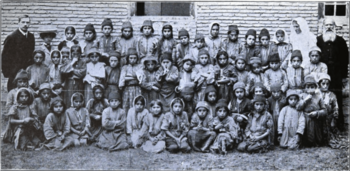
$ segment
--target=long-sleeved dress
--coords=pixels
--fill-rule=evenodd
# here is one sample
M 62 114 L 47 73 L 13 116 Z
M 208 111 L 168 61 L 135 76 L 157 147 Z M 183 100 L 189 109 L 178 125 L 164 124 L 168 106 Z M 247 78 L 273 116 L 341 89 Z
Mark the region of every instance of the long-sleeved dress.
M 123 88 L 122 92 L 122 100 L 123 98 L 122 106 L 124 110 L 128 111 L 133 105 L 133 101 L 135 97 L 142 94 L 142 93 L 139 80 L 138 79 L 137 73 L 140 68 L 140 65 L 136 64 L 134 65 L 129 64 L 124 66 L 123 65 L 119 79 L 119 88 Z M 125 80 L 125 77 L 133 77 L 133 79 L 131 80 Z
M 214 67 L 215 73 L 215 80 L 218 81 L 223 79 L 221 78 L 225 78 L 229 80 L 227 83 L 217 83 L 218 89 L 217 88 L 219 97 L 218 99 L 225 99 L 228 101 L 230 101 L 232 97 L 233 92 L 232 88 L 235 82 L 237 82 L 237 74 L 235 69 L 233 65 L 229 64 L 225 65 L 227 66 L 220 67 L 219 65 L 215 65 Z
M 286 71 L 288 83 L 288 89 L 298 90 L 301 94 L 303 86 L 304 82 L 304 69 L 301 67 L 300 67 L 296 69 L 293 67 L 291 66 L 287 68 Z
M 106 77 L 105 64 L 106 63 L 100 62 L 95 63 L 90 62 L 86 64 L 86 74 L 83 80 L 83 81 L 85 84 L 84 92 L 85 100 L 86 105 L 88 101 L 92 98 L 93 98 L 93 94 L 92 90 L 95 85 L 98 84 L 103 84 L 104 81 Z
M 230 150 L 231 149 L 239 142 L 238 140 L 238 136 L 239 126 L 234 120 L 231 116 L 227 116 L 227 117 L 221 120 L 217 115 L 213 120 L 211 124 L 212 129 L 217 133 L 217 136 L 212 145 L 210 148 L 214 150 L 217 150 L 221 152 L 226 152 L 226 150 Z M 215 130 L 215 127 L 220 124 L 224 125 L 223 126 L 223 127 L 218 130 Z
M 216 63 L 216 56 L 219 51 L 220 50 L 222 45 L 222 41 L 221 37 L 218 37 L 220 36 L 214 38 L 214 37 L 210 35 L 205 37 L 205 43 L 208 48 L 208 50 L 210 57 L 211 64 L 215 65 Z
M 304 76 L 306 76 L 310 74 L 315 73 L 315 79 L 318 80 L 317 73 L 328 73 L 328 68 L 326 64 L 322 62 L 318 62 L 320 63 L 314 64 L 310 63 L 304 67 Z
M 272 96 L 267 99 L 267 101 L 269 105 L 268 110 L 271 115 L 272 115 L 274 124 L 273 127 L 273 129 L 271 131 L 270 141 L 274 144 L 277 144 L 277 136 L 278 132 L 277 128 L 278 124 L 279 116 L 282 109 L 284 107 L 287 105 L 287 101 L 284 95 L 281 95 L 281 97 L 277 99 L 273 98 Z
M 276 84 L 280 84 L 282 92 L 286 92 L 286 91 L 288 88 L 288 83 L 287 76 L 284 70 L 280 69 L 279 69 L 275 71 L 271 69 L 268 69 L 264 74 L 264 85 L 268 91 L 271 91 L 270 88 L 271 85 Z
M 132 37 L 131 37 L 127 39 L 123 37 L 120 38 L 118 42 L 119 44 L 121 57 L 120 60 L 120 66 L 121 68 L 125 65 L 127 64 L 126 55 L 127 57 L 127 52 L 129 48 L 136 48 L 137 50 L 137 40 L 134 36 Z
M 241 40 L 238 40 L 234 42 L 228 39 L 224 39 L 226 40 L 223 40 L 221 48 L 228 53 L 229 59 L 229 63 L 231 63 L 232 64 L 235 60 L 241 53 L 243 48 L 243 44 L 242 44 Z
M 126 132 L 129 136 L 130 135 L 131 140 L 129 140 L 133 147 L 135 148 L 141 145 L 142 145 L 143 141 L 142 137 L 144 133 L 143 133 L 141 129 L 143 124 L 144 118 L 145 117 L 150 113 L 148 111 L 145 107 L 141 112 L 137 112 L 134 106 L 128 110 L 126 121 Z
M 142 94 L 146 99 L 147 105 L 145 106 L 149 107 L 150 102 L 153 100 L 159 99 L 159 91 L 154 90 L 152 87 L 153 86 L 160 88 L 159 85 L 159 84 L 156 78 L 156 71 L 151 72 L 146 69 L 144 69 L 140 70 L 140 71 L 142 75 L 142 78 L 140 86 L 142 89 Z
M 38 90 L 41 84 L 49 81 L 49 69 L 46 65 L 42 64 L 38 65 L 36 64 L 35 64 L 28 66 L 28 68 L 26 70 L 28 74 L 29 80 L 29 86 L 31 86 L 34 90 Z
M 183 64 L 182 61 L 185 56 L 190 54 L 190 48 L 191 46 L 189 42 L 186 46 L 180 43 L 176 45 L 175 52 L 175 61 L 173 61 L 175 66 L 178 66 L 176 67 L 181 68 Z M 193 58 L 196 59 L 198 58 Z
M 248 98 L 244 97 L 243 98 L 240 102 L 238 100 L 235 96 L 230 102 L 228 106 L 230 112 L 229 116 L 233 116 L 232 117 L 237 124 L 238 124 L 240 128 L 238 132 L 238 137 L 237 137 L 239 141 L 243 141 L 243 140 L 245 137 L 244 130 L 248 123 L 248 120 L 244 119 L 243 120 L 242 122 L 238 122 L 237 120 L 238 116 L 242 115 L 248 117 L 248 115 L 250 111 L 251 106 L 251 102 Z M 242 117 L 244 116 L 240 116 Z
M 214 66 L 211 64 L 207 64 L 204 66 L 201 64 L 196 64 L 194 68 L 198 70 L 198 77 L 200 77 L 198 81 L 198 83 L 200 87 L 199 91 L 197 92 L 195 97 L 195 101 L 204 101 L 205 97 L 205 91 L 207 87 L 208 84 L 213 84 L 215 81 L 215 73 Z
M 58 116 L 52 113 L 49 113 L 46 118 L 43 127 L 45 137 L 47 141 L 44 146 L 50 149 L 56 149 L 63 150 L 64 146 L 63 145 L 70 141 L 72 141 L 73 140 L 66 136 L 61 142 L 60 137 L 63 134 L 67 135 L 70 131 L 70 124 L 69 119 L 68 119 L 66 114 L 62 114 Z
M 111 108 L 111 107 L 107 107 L 109 108 L 104 109 L 102 115 L 102 132 L 98 139 L 97 146 L 104 149 L 108 149 L 109 151 L 113 151 L 125 149 L 129 147 L 128 143 L 127 142 L 125 131 L 126 119 L 126 114 L 124 110 L 120 108 L 114 109 Z
M 163 106 L 164 112 L 170 111 L 170 103 L 175 97 L 175 88 L 179 80 L 179 72 L 177 68 L 178 67 L 172 66 L 169 71 L 166 75 L 162 75 L 164 71 L 163 67 L 161 67 L 157 70 L 156 74 L 156 78 L 159 84 L 161 84 L 160 93 L 160 99 L 163 103 Z
M 144 117 L 142 126 L 141 131 L 142 133 L 143 131 L 144 141 L 145 141 L 142 146 L 142 149 L 147 152 L 151 152 L 158 153 L 162 152 L 165 148 L 165 141 L 164 141 L 166 136 L 163 130 L 161 130 L 161 125 L 165 114 L 161 114 L 157 116 L 152 115 L 154 114 L 149 113 Z M 152 140 L 157 141 L 156 144 L 153 144 Z
M 91 121 L 90 122 L 90 117 L 89 113 L 87 109 L 83 107 L 78 109 L 72 107 L 66 110 L 66 114 L 68 118 L 69 119 L 71 132 L 69 136 L 73 141 L 79 141 L 79 144 L 82 144 L 80 143 L 81 141 L 83 145 L 84 144 L 90 135 L 86 131 L 84 135 L 76 134 L 78 133 L 73 132 L 73 129 L 80 132 L 84 130 L 85 129 L 89 129 Z
M 107 99 L 104 99 L 100 101 L 98 101 L 95 99 L 90 99 L 87 104 L 86 107 L 86 108 L 88 111 L 90 116 L 91 126 L 90 128 L 92 135 L 96 141 L 102 130 L 101 121 L 101 119 L 97 120 L 98 119 L 95 119 L 96 114 L 101 116 L 104 109 L 108 107 L 109 104 L 108 103 Z
M 300 139 L 297 143 L 296 138 L 297 134 L 303 135 L 304 134 L 305 124 L 305 119 L 304 114 L 302 111 L 298 111 L 295 107 L 287 106 L 285 106 L 281 111 L 279 116 L 278 119 L 278 134 L 282 135 L 280 141 L 280 146 L 284 148 L 294 149 L 299 147 L 301 141 Z
M 83 79 L 85 75 L 87 70 L 86 65 L 86 61 L 82 60 L 78 60 L 73 66 L 69 66 L 69 64 L 65 64 L 66 66 L 67 73 L 69 69 L 68 68 L 72 67 L 71 72 L 65 76 L 64 81 L 65 82 L 63 90 L 63 100 L 66 105 L 67 106 L 71 106 L 71 98 L 74 93 L 79 92 L 85 95 L 84 90 L 84 86 Z M 85 104 L 86 104 L 89 99 L 85 99 Z
M 253 72 L 250 71 L 248 74 L 247 78 L 247 82 L 245 90 L 246 91 L 246 95 L 249 95 L 251 89 L 254 85 L 255 83 L 259 82 L 264 83 L 264 74 L 262 73 L 257 74 Z
M 267 66 L 268 68 L 269 64 L 269 56 L 272 54 L 277 53 L 277 48 L 274 43 L 270 42 L 269 44 L 265 46 L 263 45 L 260 46 L 260 55 L 262 63 L 260 64 L 264 67 L 265 65 L 265 67 Z
M 169 53 L 170 53 L 172 57 L 172 61 L 174 62 L 178 61 L 176 59 L 176 44 L 177 44 L 176 40 L 172 38 L 171 39 L 167 39 L 163 38 L 165 39 L 160 39 L 158 43 L 158 54 Z
M 114 91 L 120 92 L 119 87 L 119 83 L 121 71 L 119 67 L 118 66 L 114 68 L 113 68 L 109 66 L 105 66 L 106 76 L 106 85 L 105 96 L 103 97 L 108 97 L 109 94 Z
M 141 35 L 137 42 L 137 48 L 139 60 L 138 61 L 139 63 L 143 63 L 143 59 L 147 56 L 158 56 L 157 46 L 158 44 L 159 39 L 155 36 L 153 35 L 146 37 L 145 35 Z

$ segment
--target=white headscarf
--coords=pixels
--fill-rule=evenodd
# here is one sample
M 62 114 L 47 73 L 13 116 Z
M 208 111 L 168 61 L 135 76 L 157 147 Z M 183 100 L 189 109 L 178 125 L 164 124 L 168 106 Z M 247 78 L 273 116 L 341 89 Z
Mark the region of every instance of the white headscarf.
M 284 41 L 282 42 L 289 43 L 289 37 L 287 33 L 284 29 L 280 28 L 277 28 L 274 34 L 273 42 L 278 43 L 279 43 L 277 39 L 277 35 L 276 34 L 278 33 L 276 32 L 280 30 L 283 31 L 285 36 L 284 37 Z

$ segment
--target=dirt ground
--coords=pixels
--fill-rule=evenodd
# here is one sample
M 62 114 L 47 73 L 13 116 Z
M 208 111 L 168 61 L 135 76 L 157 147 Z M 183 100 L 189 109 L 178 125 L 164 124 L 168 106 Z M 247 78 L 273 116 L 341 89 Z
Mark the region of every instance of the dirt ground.
M 187 154 L 172 154 L 166 151 L 162 153 L 158 154 L 147 153 L 140 149 L 132 149 L 110 153 L 93 146 L 88 146 L 71 148 L 61 152 L 50 151 L 45 149 L 41 151 L 15 151 L 12 144 L 5 144 L 1 141 L 1 169 L 41 169 L 46 170 L 50 169 L 59 170 L 73 169 L 86 170 L 117 170 L 174 170 L 282 170 L 349 170 L 348 163 L 349 152 L 344 149 L 332 149 L 327 147 L 313 148 L 305 148 L 295 151 L 284 150 L 277 147 L 272 151 L 262 154 L 256 154 L 240 153 L 236 151 L 231 152 L 225 156 L 216 154 L 206 153 L 206 154 L 194 152 Z M 2 121 L 2 129 L 4 129 L 6 124 Z M 4 109 L 2 103 L 2 110 Z

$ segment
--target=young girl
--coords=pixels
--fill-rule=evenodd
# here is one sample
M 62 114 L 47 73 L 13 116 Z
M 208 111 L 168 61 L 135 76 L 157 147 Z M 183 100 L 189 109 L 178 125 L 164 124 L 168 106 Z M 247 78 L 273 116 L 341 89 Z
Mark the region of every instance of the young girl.
M 90 139 L 92 141 L 97 141 L 100 134 L 102 130 L 101 125 L 101 116 L 104 109 L 108 107 L 108 100 L 104 98 L 104 88 L 102 85 L 98 84 L 94 86 L 92 90 L 93 94 L 93 98 L 88 101 L 86 107 L 87 111 L 88 110 L 91 122 L 90 128 L 92 135 Z
M 163 25 L 162 32 L 162 37 L 159 41 L 157 47 L 158 45 L 158 54 L 169 53 L 173 54 L 172 55 L 172 60 L 175 62 L 177 62 L 176 58 L 176 54 L 175 49 L 176 51 L 176 46 L 177 42 L 176 41 L 173 37 L 173 27 L 169 24 L 171 23 L 166 23 Z
M 160 56 L 161 67 L 157 70 L 156 74 L 156 78 L 159 84 L 161 84 L 160 91 L 160 100 L 165 103 L 164 104 L 164 112 L 168 112 L 170 109 L 169 103 L 175 98 L 175 88 L 178 82 L 179 76 L 179 72 L 177 68 L 178 67 L 173 66 L 173 62 L 170 54 L 166 53 Z
M 65 104 L 70 106 L 71 104 L 71 97 L 73 93 L 77 92 L 84 93 L 84 86 L 83 79 L 86 73 L 87 68 L 86 67 L 86 61 L 81 58 L 81 47 L 78 45 L 73 45 L 71 48 L 70 53 L 72 57 L 72 60 L 67 59 L 62 66 L 62 68 L 64 72 L 65 73 L 69 72 L 69 74 L 64 74 L 66 78 L 65 80 L 64 89 L 64 99 L 63 99 Z M 63 48 L 62 51 L 62 57 L 64 57 L 63 53 L 64 54 L 66 54 L 67 53 L 63 50 L 66 48 Z
M 179 32 L 178 34 L 178 38 L 180 41 L 181 42 L 176 45 L 175 55 L 176 59 L 174 62 L 176 62 L 176 66 L 179 68 L 182 67 L 182 60 L 186 55 L 190 53 L 190 46 L 191 48 L 190 41 L 189 42 L 190 38 L 188 31 L 186 29 L 182 28 Z
M 51 53 L 50 58 L 51 56 L 51 65 L 47 66 L 49 67 L 49 80 L 50 84 L 57 83 L 62 83 L 62 78 L 61 67 L 60 62 L 61 64 L 61 55 L 60 51 L 56 50 L 53 50 Z
M 268 150 L 271 143 L 269 140 L 270 139 L 269 137 L 273 128 L 273 119 L 270 113 L 265 110 L 264 111 L 266 99 L 263 95 L 255 95 L 254 99 L 252 100 L 252 104 L 254 109 L 248 116 L 248 124 L 245 130 L 245 135 L 246 139 L 238 145 L 237 150 L 242 152 L 246 151 L 251 153 L 252 152 L 265 152 Z
M 155 99 L 159 99 L 159 95 L 160 85 L 157 80 L 156 77 L 157 65 L 158 65 L 157 61 L 159 60 L 155 57 L 149 56 L 144 58 L 144 68 L 141 70 L 140 71 L 142 76 L 140 77 L 142 78 L 140 82 L 142 83 L 140 85 L 142 89 L 142 94 L 146 99 L 146 101 L 151 101 Z M 149 107 L 149 104 L 147 104 L 147 107 Z
M 91 134 L 89 129 L 90 127 L 90 117 L 89 112 L 84 106 L 84 97 L 82 93 L 77 92 L 73 94 L 71 98 L 71 102 L 72 106 L 68 109 L 66 111 L 66 116 L 67 116 L 70 123 L 70 128 L 71 134 L 69 135 L 70 137 L 74 142 L 74 146 L 79 146 L 84 144 L 86 145 L 87 144 L 87 140 Z
M 138 63 L 138 58 L 136 49 L 132 48 L 130 48 L 129 50 L 128 48 L 127 64 L 122 68 L 119 81 L 119 89 L 124 92 L 123 93 L 122 97 L 123 101 L 122 106 L 124 110 L 128 111 L 131 106 L 133 105 L 133 101 L 135 97 L 142 94 L 139 79 L 137 75 L 137 71 L 140 69 L 140 65 Z
M 162 108 L 163 108 L 162 102 L 158 99 L 159 100 L 155 100 L 151 101 L 150 106 L 150 113 L 144 117 L 143 122 L 142 128 L 141 129 L 143 133 L 145 141 L 143 145 L 142 144 L 142 149 L 147 152 L 159 153 L 163 151 L 165 148 L 165 141 L 164 141 L 166 136 L 164 131 L 162 130 L 161 129 L 161 124 L 163 120 L 164 116 Z
M 235 64 L 236 59 L 240 54 L 242 50 L 243 46 L 243 45 L 240 39 L 238 39 L 239 35 L 239 30 L 237 25 L 229 25 L 228 28 L 227 36 L 228 38 L 224 40 L 223 41 L 222 46 L 222 50 L 226 51 L 228 54 L 230 58 L 229 59 L 229 63 L 233 65 Z
M 209 53 L 210 55 L 210 59 L 212 64 L 216 64 L 216 57 L 219 51 L 222 47 L 222 40 L 220 36 L 219 35 L 220 25 L 218 22 L 214 22 L 210 24 L 209 29 L 209 35 L 205 37 L 205 43 L 208 48 Z
M 288 90 L 287 93 L 287 97 L 288 105 L 284 107 L 283 108 L 280 113 L 278 119 L 278 124 L 277 128 L 278 132 L 278 139 L 280 146 L 280 147 L 285 148 L 292 149 L 290 150 L 296 149 L 300 146 L 301 142 L 301 139 L 304 132 L 305 126 L 305 120 L 304 113 L 301 111 L 296 110 L 296 106 L 299 100 L 299 92 L 295 90 Z
M 102 125 L 103 129 L 101 135 L 98 140 L 96 146 L 103 149 L 108 149 L 109 152 L 125 149 L 129 147 L 129 146 L 126 140 L 125 128 L 126 120 L 126 114 L 124 110 L 120 107 L 121 101 L 121 97 L 119 93 L 115 91 L 114 91 L 110 93 L 108 98 L 110 106 L 107 108 L 103 110 L 102 117 Z
M 289 42 L 288 36 L 284 29 L 282 29 L 278 28 L 274 35 L 274 41 L 276 47 L 277 45 L 277 51 L 279 55 L 281 63 L 281 68 L 285 70 L 290 66 L 289 62 L 292 52 L 293 48 L 291 44 Z
M 51 99 L 50 106 L 50 112 L 47 116 L 44 123 L 43 127 L 46 140 L 46 142 L 44 146 L 49 149 L 57 150 L 61 151 L 68 147 L 67 145 L 71 143 L 72 141 L 68 135 L 69 135 L 70 129 L 70 123 L 67 117 L 67 115 L 65 115 L 65 105 L 63 101 L 63 100 L 58 97 Z M 65 146 L 63 145 L 68 144 Z
M 109 93 L 110 93 L 114 91 L 120 92 L 118 85 L 119 87 L 120 73 L 121 75 L 120 60 L 121 56 L 119 52 L 115 51 L 111 51 L 110 53 L 109 51 L 109 66 L 105 66 L 106 76 L 106 86 L 105 97 L 108 97 Z
M 146 108 L 146 100 L 143 96 L 139 95 L 134 98 L 133 103 L 133 107 L 128 110 L 127 118 L 126 123 L 126 132 L 128 136 L 128 140 L 131 147 L 137 148 L 141 146 L 143 142 L 143 133 L 141 129 L 142 127 L 144 117 L 148 115 L 149 112 Z
M 30 106 L 31 110 L 32 108 L 33 115 L 36 115 L 41 123 L 44 123 L 46 117 L 49 113 L 51 96 L 51 91 L 50 84 L 48 83 L 45 83 L 41 84 L 39 89 L 38 92 L 39 97 L 35 98 L 33 102 Z
M 240 128 L 238 132 L 238 141 L 241 142 L 244 138 L 244 130 L 248 122 L 248 115 L 250 111 L 251 103 L 249 99 L 245 97 L 245 84 L 242 82 L 238 82 L 234 84 L 233 89 L 234 95 L 228 106 L 229 112 L 230 110 L 229 116 L 233 116 L 232 117 L 236 123 L 238 123 Z
M 70 48 L 74 45 L 79 43 L 79 41 L 77 39 L 76 33 L 76 29 L 72 26 L 67 26 L 65 30 L 65 34 L 64 39 L 60 42 L 58 46 L 58 50 L 60 50 L 61 51 L 63 47 L 67 47 Z
M 291 89 L 299 91 L 301 94 L 302 92 L 302 87 L 304 83 L 304 69 L 300 66 L 302 62 L 302 55 L 300 51 L 301 50 L 294 50 L 291 55 L 290 60 L 290 66 L 287 67 L 286 71 L 288 82 L 288 88 Z
M 214 85 L 208 85 L 205 91 L 205 96 L 204 100 L 208 103 L 209 111 L 208 110 L 208 115 L 210 115 L 214 118 L 216 116 L 215 107 L 216 109 L 216 104 L 218 100 L 217 96 L 218 98 L 216 87 L 215 89 Z
M 43 62 L 45 55 L 45 53 L 41 50 L 36 50 L 33 52 L 34 64 L 29 66 L 28 66 L 26 70 L 28 74 L 29 80 L 29 85 L 32 89 L 36 91 L 42 83 L 47 82 L 48 82 L 49 78 L 49 69 Z
M 270 85 L 270 89 L 272 96 L 267 99 L 268 105 L 268 110 L 270 114 L 272 114 L 274 125 L 273 129 L 271 132 L 271 139 L 272 143 L 276 145 L 278 143 L 277 138 L 277 133 L 278 119 L 281 111 L 283 107 L 287 105 L 287 102 L 285 96 L 282 91 L 281 89 L 281 85 L 277 83 Z
M 178 98 L 174 98 L 171 102 L 170 105 L 171 111 L 166 113 L 162 122 L 161 126 L 161 130 L 162 130 L 166 133 L 166 137 L 165 141 L 166 143 L 166 149 L 171 153 L 176 153 L 180 151 L 183 152 L 189 152 L 191 149 L 187 142 L 187 138 L 186 136 L 188 132 L 189 128 L 189 124 L 188 117 L 187 113 L 183 111 L 185 105 L 182 99 Z
M 127 58 L 126 60 L 128 49 L 131 48 L 137 48 L 137 40 L 133 35 L 133 27 L 130 21 L 126 21 L 122 23 L 121 33 L 122 33 L 121 37 L 119 41 L 119 46 L 121 49 L 120 53 L 121 55 L 120 64 L 120 68 L 121 68 L 125 65 L 127 65 Z
M 214 140 L 216 136 L 216 134 L 210 127 L 211 122 L 213 118 L 212 117 L 209 113 L 209 107 L 207 103 L 203 101 L 199 101 L 196 106 L 196 111 L 192 116 L 190 127 L 191 129 L 188 133 L 188 141 L 193 150 L 200 152 L 209 152 L 209 146 Z
M 84 30 L 84 34 L 83 35 L 85 39 L 81 41 L 79 41 L 79 44 L 82 49 L 83 54 L 84 53 L 89 51 L 94 45 L 95 43 L 96 45 L 95 39 L 96 41 L 96 32 L 93 24 L 89 23 L 85 26 Z
M 328 134 L 326 139 L 328 143 L 327 145 L 328 145 L 332 148 L 339 148 L 340 146 L 338 141 L 339 135 L 339 131 L 337 127 L 337 121 L 339 114 L 339 109 L 337 99 L 335 94 L 331 91 L 329 91 L 329 87 L 331 80 L 330 76 L 329 75 L 324 73 L 320 73 L 319 75 L 318 73 L 319 78 L 318 83 L 319 89 L 322 95 L 322 98 L 326 106 L 327 111 L 326 124 L 325 126 L 324 126 L 327 131 L 326 131 Z
M 15 150 L 26 150 L 31 147 L 35 148 L 39 146 L 40 140 L 36 134 L 41 127 L 41 126 L 36 115 L 33 115 L 29 107 L 33 101 L 33 96 L 28 88 L 20 88 L 17 93 L 16 97 L 17 103 L 11 107 L 7 115 L 9 118 L 8 124 L 6 130 L 4 134 L 3 141 L 9 143 L 14 143 Z
M 157 49 L 158 44 L 157 46 L 159 40 L 158 39 L 154 34 L 153 36 L 154 30 L 153 25 L 151 20 L 145 20 L 140 30 L 142 33 L 142 34 L 137 43 L 137 47 L 139 60 L 139 63 L 143 63 L 143 59 L 147 56 L 159 56 Z
M 264 76 L 262 72 L 261 63 L 261 59 L 258 57 L 252 57 L 250 60 L 251 72 L 250 70 L 247 77 L 246 94 L 249 95 L 249 92 L 251 89 L 255 84 L 255 83 L 259 82 L 263 83 L 264 81 Z
M 199 50 L 204 49 L 208 51 L 208 49 L 205 45 L 205 39 L 203 35 L 201 34 L 196 34 L 194 41 L 194 45 L 190 48 L 189 53 L 192 58 L 196 59 L 196 62 L 198 62 L 198 56 Z M 212 60 L 209 60 L 210 64 L 214 64 L 210 61 Z
M 281 90 L 284 94 L 285 93 L 288 87 L 288 82 L 287 77 L 285 71 L 280 68 L 280 59 L 278 53 L 275 53 L 269 56 L 269 69 L 265 71 L 264 76 L 264 84 L 268 91 L 272 92 L 271 91 L 270 85 L 274 84 L 278 84 L 281 85 Z
M 198 60 L 198 64 L 195 65 L 195 69 L 199 70 L 198 71 L 199 78 L 197 87 L 200 87 L 198 93 L 197 91 L 195 99 L 198 101 L 204 101 L 205 95 L 205 91 L 207 87 L 208 84 L 213 84 L 215 81 L 214 67 L 213 65 L 209 63 L 209 56 L 210 58 L 208 51 L 201 49 L 199 52 Z
M 242 83 L 247 84 L 247 80 L 248 74 L 249 72 L 245 70 L 247 63 L 247 61 L 246 61 L 244 56 L 243 55 L 239 55 L 238 57 L 237 55 L 235 62 L 234 60 L 234 65 L 236 70 L 238 81 L 239 82 L 244 82 Z
M 216 116 L 213 120 L 211 124 L 212 126 L 212 130 L 214 130 L 217 134 L 217 136 L 213 144 L 210 148 L 210 149 L 212 153 L 216 153 L 227 154 L 227 150 L 231 150 L 238 142 L 238 137 L 239 125 L 235 122 L 231 116 L 227 116 L 229 111 L 225 99 L 220 99 L 216 107 Z
M 317 86 L 317 82 L 315 80 L 314 76 L 310 75 L 306 75 L 304 84 L 305 86 L 304 93 L 300 94 L 300 100 L 297 105 L 297 110 L 304 112 L 306 123 L 305 128 L 305 132 L 303 135 L 303 144 L 306 146 L 320 146 L 325 144 L 324 137 L 324 131 L 325 127 L 323 125 L 324 119 L 327 115 L 327 111 L 326 106 L 322 98 L 322 94 L 316 91 Z
M 245 36 L 245 40 L 246 40 L 243 47 L 241 55 L 242 53 L 245 57 L 247 62 L 248 61 L 252 61 L 250 59 L 251 57 L 255 57 L 260 56 L 260 51 L 259 47 L 255 45 L 256 37 L 256 30 L 252 29 L 249 29 L 246 34 Z M 251 66 L 246 66 L 246 70 L 249 71 L 250 71 L 251 67 L 250 69 Z M 260 60 L 261 62 L 261 59 Z
M 101 57 L 101 53 L 95 48 L 91 48 L 87 55 L 90 59 L 90 61 L 86 66 L 86 74 L 83 80 L 83 81 L 85 84 L 85 102 L 86 102 L 92 98 L 93 94 L 91 90 L 97 84 L 103 84 L 104 81 L 106 76 L 105 67 L 104 69 L 105 63 L 101 62 L 98 62 L 100 57 Z
M 233 65 L 229 65 L 229 58 L 227 52 L 223 51 L 219 51 L 217 54 L 216 58 L 217 64 L 215 67 L 215 76 L 216 84 L 218 88 L 219 99 L 225 99 L 228 101 L 230 101 L 232 97 L 231 98 L 232 90 L 232 86 L 236 81 L 237 83 L 237 75 Z

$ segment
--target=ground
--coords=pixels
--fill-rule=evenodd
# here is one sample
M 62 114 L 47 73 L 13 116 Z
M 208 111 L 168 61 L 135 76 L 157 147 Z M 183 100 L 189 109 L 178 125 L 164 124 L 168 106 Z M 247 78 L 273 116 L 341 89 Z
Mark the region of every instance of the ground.
M 348 164 L 349 164 L 348 158 L 349 152 L 345 149 L 332 149 L 328 147 L 308 148 L 304 148 L 296 151 L 284 150 L 277 147 L 273 150 L 269 152 L 261 154 L 254 154 L 242 153 L 235 151 L 231 152 L 225 156 L 216 154 L 192 152 L 188 154 L 172 154 L 166 151 L 162 153 L 158 154 L 147 153 L 140 149 L 132 149 L 109 153 L 96 147 L 92 146 L 74 147 L 61 152 L 50 151 L 45 149 L 41 151 L 15 151 L 12 144 L 5 144 L 1 141 L 1 169 L 24 169 L 65 170 L 69 169 L 90 170 L 94 169 L 105 170 L 125 169 L 132 170 L 165 170 L 229 170 L 281 170 L 349 170 Z M 2 119 L 2 131 L 6 125 Z M 1 106 L 2 114 L 4 109 L 4 102 Z

